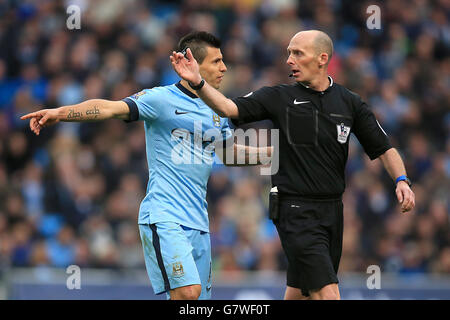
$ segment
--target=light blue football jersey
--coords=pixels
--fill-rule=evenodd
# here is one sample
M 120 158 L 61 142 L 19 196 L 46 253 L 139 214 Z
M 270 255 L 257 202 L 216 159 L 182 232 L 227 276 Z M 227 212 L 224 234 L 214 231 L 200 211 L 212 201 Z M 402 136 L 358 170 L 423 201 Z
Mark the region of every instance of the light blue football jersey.
M 214 156 L 215 143 L 228 139 L 232 136 L 227 119 L 220 117 L 199 98 L 184 87 L 179 82 L 172 85 L 146 89 L 123 100 L 130 106 L 130 120 L 144 120 L 147 159 L 149 174 L 149 178 L 145 197 L 141 203 L 138 224 L 151 224 L 164 221 L 172 221 L 193 229 L 209 232 L 209 223 L 206 198 L 207 183 L 211 172 Z

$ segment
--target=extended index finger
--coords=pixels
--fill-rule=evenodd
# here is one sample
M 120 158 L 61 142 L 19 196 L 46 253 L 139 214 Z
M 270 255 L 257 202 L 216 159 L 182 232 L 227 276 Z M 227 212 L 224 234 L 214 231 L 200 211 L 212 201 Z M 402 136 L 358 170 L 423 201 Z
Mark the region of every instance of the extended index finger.
M 36 117 L 41 115 L 39 111 L 31 113 L 25 115 L 19 118 L 22 120 L 24 120 Z

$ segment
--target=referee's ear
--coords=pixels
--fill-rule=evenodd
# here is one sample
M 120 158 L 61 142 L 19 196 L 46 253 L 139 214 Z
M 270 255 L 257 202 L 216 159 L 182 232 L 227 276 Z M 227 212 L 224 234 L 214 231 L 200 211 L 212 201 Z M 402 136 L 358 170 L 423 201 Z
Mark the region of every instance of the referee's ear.
M 318 57 L 319 59 L 319 68 L 327 67 L 329 62 L 329 55 L 327 53 L 323 52 L 321 53 L 320 53 Z

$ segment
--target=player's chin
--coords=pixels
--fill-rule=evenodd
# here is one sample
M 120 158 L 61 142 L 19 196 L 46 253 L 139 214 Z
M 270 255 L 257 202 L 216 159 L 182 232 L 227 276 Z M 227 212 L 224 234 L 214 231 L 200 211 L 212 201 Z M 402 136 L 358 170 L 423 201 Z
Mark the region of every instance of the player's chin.
M 214 84 L 215 85 L 213 85 L 215 89 L 219 89 L 221 84 L 221 80 L 217 80 Z

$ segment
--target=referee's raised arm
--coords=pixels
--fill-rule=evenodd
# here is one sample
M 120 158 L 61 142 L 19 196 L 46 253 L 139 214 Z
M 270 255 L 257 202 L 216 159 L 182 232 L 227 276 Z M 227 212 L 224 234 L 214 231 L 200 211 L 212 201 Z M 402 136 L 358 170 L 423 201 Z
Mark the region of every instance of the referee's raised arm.
M 199 71 L 199 67 L 197 62 L 193 56 L 189 47 L 186 51 L 186 58 L 182 53 L 174 51 L 170 57 L 171 62 L 174 69 L 181 78 L 187 81 L 192 88 L 196 91 L 197 95 L 221 117 L 237 118 L 239 114 L 237 105 L 231 100 L 227 98 L 221 93 L 206 82 L 202 78 Z

